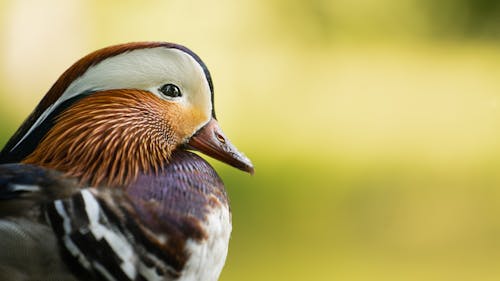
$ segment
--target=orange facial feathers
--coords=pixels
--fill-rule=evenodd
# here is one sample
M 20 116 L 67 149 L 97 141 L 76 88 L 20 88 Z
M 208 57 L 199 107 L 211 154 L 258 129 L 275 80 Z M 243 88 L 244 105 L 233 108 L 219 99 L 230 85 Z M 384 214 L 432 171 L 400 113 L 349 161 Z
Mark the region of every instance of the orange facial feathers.
M 183 117 L 180 111 L 185 110 L 177 104 L 169 101 L 163 100 L 149 92 L 137 90 L 110 90 L 96 93 L 81 99 L 62 113 L 56 120 L 55 124 L 34 151 L 22 162 L 38 165 L 63 171 L 72 176 L 80 177 L 82 181 L 87 181 L 92 185 L 106 184 L 111 185 L 122 185 L 134 179 L 140 171 L 149 172 L 158 172 L 167 161 L 171 153 L 182 141 L 185 137 L 184 126 L 190 126 L 179 120 Z

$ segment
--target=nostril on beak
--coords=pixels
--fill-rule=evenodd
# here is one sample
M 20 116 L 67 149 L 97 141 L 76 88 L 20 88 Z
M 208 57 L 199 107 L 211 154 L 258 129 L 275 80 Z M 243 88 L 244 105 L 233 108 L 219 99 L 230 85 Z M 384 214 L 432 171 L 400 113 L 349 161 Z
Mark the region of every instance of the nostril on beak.
M 220 134 L 216 132 L 215 131 L 215 135 L 218 141 L 222 143 L 226 143 L 226 141 L 224 137 Z

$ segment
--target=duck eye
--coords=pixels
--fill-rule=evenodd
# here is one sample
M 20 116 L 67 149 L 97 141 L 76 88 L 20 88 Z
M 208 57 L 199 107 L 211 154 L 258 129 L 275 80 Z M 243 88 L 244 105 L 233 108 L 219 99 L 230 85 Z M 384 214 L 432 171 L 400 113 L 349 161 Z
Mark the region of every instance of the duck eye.
M 172 97 L 173 98 L 182 96 L 182 94 L 180 90 L 176 85 L 172 84 L 166 84 L 162 86 L 161 87 L 159 90 L 161 93 L 168 97 Z

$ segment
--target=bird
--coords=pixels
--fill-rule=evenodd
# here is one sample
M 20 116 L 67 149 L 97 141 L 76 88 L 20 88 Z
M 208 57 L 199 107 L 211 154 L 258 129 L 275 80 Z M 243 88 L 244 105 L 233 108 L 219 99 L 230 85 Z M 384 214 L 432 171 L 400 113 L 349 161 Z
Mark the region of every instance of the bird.
M 219 125 L 214 108 L 214 89 L 210 72 L 199 56 L 183 45 L 166 42 L 132 42 L 102 48 L 85 56 L 72 65 L 60 76 L 28 117 L 8 141 L 0 153 L 0 280 L 16 281 L 27 280 L 150 280 L 205 281 L 218 280 L 226 259 L 232 226 L 232 219 L 228 196 L 221 178 L 199 152 L 250 174 L 254 173 L 253 163 L 232 144 Z

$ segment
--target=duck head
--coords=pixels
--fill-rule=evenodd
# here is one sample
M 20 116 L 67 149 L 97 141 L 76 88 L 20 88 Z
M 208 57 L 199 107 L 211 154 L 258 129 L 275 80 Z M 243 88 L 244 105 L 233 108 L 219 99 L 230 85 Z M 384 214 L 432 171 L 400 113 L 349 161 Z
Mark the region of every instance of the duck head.
M 141 42 L 113 46 L 96 51 L 82 58 L 61 75 L 33 112 L 9 141 L 0 154 L 0 162 L 20 162 L 39 165 L 62 171 L 95 185 L 105 184 L 122 185 L 136 178 L 139 173 L 159 172 L 168 163 L 171 153 L 177 149 L 194 149 L 246 172 L 253 173 L 253 167 L 250 161 L 232 145 L 217 123 L 214 107 L 213 85 L 209 71 L 199 57 L 187 48 L 176 44 L 160 42 Z

